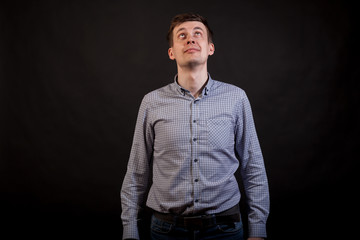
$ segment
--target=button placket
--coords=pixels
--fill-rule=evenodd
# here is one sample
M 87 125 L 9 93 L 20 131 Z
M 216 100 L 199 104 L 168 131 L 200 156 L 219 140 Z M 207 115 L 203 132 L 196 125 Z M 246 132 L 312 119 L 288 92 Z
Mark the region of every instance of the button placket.
M 201 136 L 199 135 L 199 131 L 198 120 L 200 116 L 199 105 L 199 100 L 194 100 L 192 103 L 192 147 L 193 145 L 192 152 L 192 168 L 193 192 L 194 209 L 198 208 L 196 206 L 200 200 L 199 175 L 199 155 L 198 157 L 199 146 L 198 146 L 201 140 Z

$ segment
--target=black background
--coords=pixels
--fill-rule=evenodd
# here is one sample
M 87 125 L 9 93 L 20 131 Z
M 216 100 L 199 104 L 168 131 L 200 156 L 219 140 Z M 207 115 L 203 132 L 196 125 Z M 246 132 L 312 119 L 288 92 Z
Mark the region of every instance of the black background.
M 359 70 L 356 51 L 355 6 L 346 1 L 299 1 L 262 1 L 258 0 L 236 1 L 106 1 L 10 1 L 1 3 L 0 74 L 1 131 L 0 166 L 1 232 L 15 238 L 19 236 L 52 239 L 59 237 L 98 237 L 104 239 L 120 239 L 122 232 L 120 217 L 121 210 L 119 193 L 126 170 L 138 108 L 144 94 L 171 82 L 176 71 L 176 63 L 168 59 L 165 36 L 171 19 L 175 14 L 192 11 L 206 16 L 214 32 L 215 54 L 209 58 L 208 69 L 213 78 L 239 86 L 246 91 L 251 102 L 269 179 L 271 198 L 271 212 L 268 222 L 269 239 L 309 239 L 354 236 L 357 206 L 356 170 L 358 139 Z

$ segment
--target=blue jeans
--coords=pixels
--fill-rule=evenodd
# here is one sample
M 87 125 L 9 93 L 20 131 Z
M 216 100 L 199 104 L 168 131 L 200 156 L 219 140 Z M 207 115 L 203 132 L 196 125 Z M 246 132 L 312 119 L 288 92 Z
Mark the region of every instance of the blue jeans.
M 220 225 L 216 225 L 212 227 L 202 230 L 189 230 L 185 228 L 176 226 L 170 223 L 162 221 L 154 216 L 152 216 L 151 223 L 151 239 L 154 240 L 243 240 L 243 227 L 242 222 L 234 222 L 234 224 Z

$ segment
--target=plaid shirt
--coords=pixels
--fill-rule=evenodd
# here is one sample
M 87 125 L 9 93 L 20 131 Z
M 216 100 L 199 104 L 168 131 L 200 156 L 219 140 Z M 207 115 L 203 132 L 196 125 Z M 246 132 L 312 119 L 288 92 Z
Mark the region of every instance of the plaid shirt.
M 186 215 L 200 213 L 210 214 L 222 212 L 238 204 L 240 200 L 240 191 L 234 174 L 239 166 L 247 198 L 247 203 L 249 207 L 249 235 L 256 237 L 266 237 L 266 223 L 269 210 L 269 195 L 267 178 L 262 154 L 256 132 L 251 109 L 247 96 L 243 90 L 233 85 L 213 80 L 209 74 L 209 79 L 200 96 L 195 99 L 188 91 L 177 84 L 176 77 L 174 82 L 164 87 L 151 92 L 144 97 L 139 110 L 127 172 L 122 186 L 121 195 L 122 204 L 123 238 L 138 238 L 137 220 L 138 212 L 145 202 L 145 197 L 148 193 L 147 206 L 158 212 Z

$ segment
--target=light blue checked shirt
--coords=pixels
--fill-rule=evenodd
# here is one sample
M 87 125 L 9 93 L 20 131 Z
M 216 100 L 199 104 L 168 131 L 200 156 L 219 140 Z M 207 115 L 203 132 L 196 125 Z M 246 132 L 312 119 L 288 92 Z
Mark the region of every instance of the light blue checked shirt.
M 266 237 L 266 223 L 269 212 L 269 195 L 267 178 L 262 154 L 256 132 L 251 109 L 247 96 L 243 90 L 233 85 L 213 80 L 209 74 L 209 79 L 200 96 L 196 100 L 188 91 L 177 84 L 176 77 L 174 82 L 164 87 L 151 92 L 144 97 L 139 110 L 127 172 L 121 189 L 123 232 L 123 238 L 139 238 L 137 220 L 139 211 L 144 204 L 148 193 L 146 205 L 158 212 L 179 214 L 184 215 L 200 213 L 210 214 L 222 212 L 238 204 L 240 200 L 240 193 L 237 181 L 234 175 L 239 166 L 243 182 L 249 208 L 248 218 L 249 222 L 249 235 L 255 237 Z

